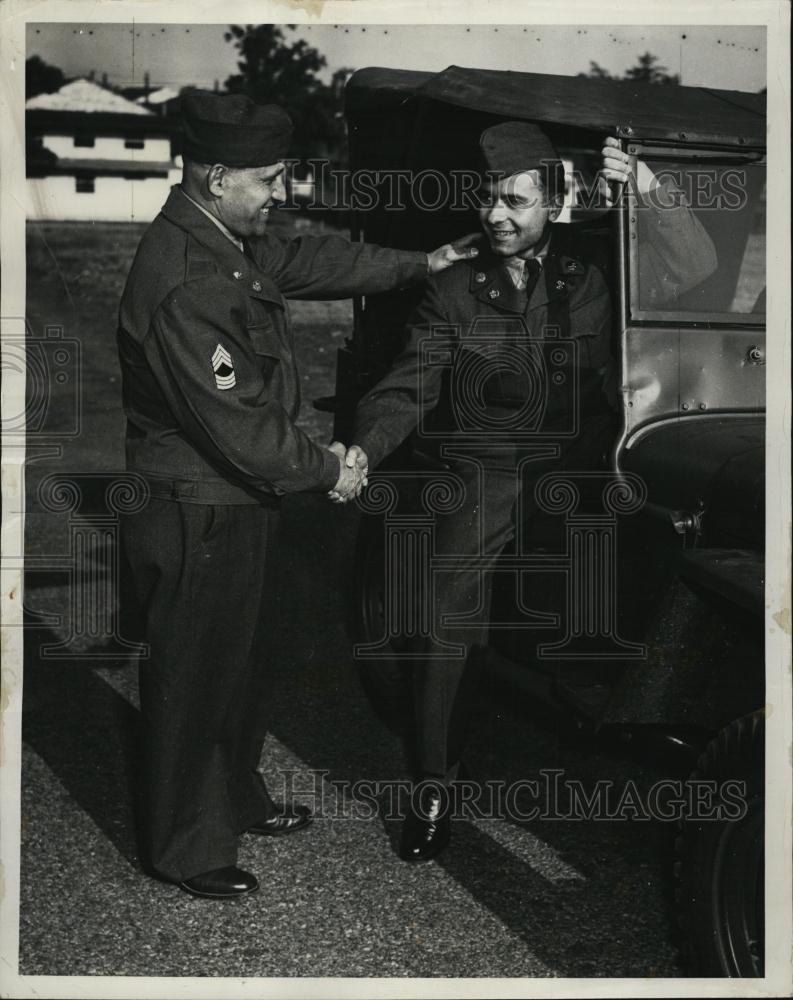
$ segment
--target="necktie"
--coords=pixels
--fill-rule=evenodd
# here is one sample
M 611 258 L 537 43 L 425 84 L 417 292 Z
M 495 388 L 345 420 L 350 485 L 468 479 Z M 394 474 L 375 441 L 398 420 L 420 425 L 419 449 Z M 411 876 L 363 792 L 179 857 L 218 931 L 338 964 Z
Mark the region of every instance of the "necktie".
M 535 259 L 527 259 L 525 262 L 525 268 L 524 275 L 526 284 L 525 289 L 527 301 L 529 300 L 542 270 L 542 266 L 539 260 Z

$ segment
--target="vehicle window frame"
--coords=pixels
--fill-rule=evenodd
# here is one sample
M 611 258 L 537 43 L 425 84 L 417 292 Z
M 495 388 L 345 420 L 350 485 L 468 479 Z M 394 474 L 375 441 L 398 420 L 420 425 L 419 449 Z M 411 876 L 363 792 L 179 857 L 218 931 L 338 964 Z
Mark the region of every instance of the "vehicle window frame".
M 628 252 L 626 258 L 628 274 L 627 291 L 627 318 L 629 323 L 661 323 L 682 327 L 699 327 L 715 325 L 745 328 L 749 326 L 765 329 L 766 323 L 766 313 L 714 312 L 668 309 L 640 309 L 638 215 L 634 210 L 636 205 L 636 194 L 631 185 L 626 185 L 627 231 Z M 643 144 L 631 144 L 628 148 L 632 173 L 636 175 L 638 159 L 668 160 L 677 163 L 687 160 L 705 162 L 711 160 L 720 164 L 745 164 L 761 162 L 762 156 L 756 151 L 749 151 L 743 156 L 727 150 L 694 150 L 677 147 Z

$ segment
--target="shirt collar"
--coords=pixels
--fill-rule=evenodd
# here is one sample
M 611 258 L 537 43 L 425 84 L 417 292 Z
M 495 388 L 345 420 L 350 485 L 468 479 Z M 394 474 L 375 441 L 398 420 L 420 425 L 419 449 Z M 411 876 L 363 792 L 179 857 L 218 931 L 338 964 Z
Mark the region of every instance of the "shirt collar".
M 180 186 L 180 190 L 183 195 L 205 215 L 213 222 L 216 226 L 241 252 L 245 252 L 242 240 L 234 235 L 220 220 L 194 199 Z
M 550 238 L 550 232 L 539 250 L 533 254 L 530 258 L 514 257 L 507 258 L 504 262 L 511 280 L 517 289 L 522 289 L 526 287 L 526 261 L 529 259 L 538 261 L 542 269 L 549 250 Z

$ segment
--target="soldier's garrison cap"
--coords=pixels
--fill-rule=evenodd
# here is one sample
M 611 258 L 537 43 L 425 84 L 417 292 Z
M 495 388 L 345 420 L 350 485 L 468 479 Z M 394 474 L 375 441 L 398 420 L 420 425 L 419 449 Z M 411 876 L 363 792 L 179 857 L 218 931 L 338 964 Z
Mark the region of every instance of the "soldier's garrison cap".
M 564 168 L 559 156 L 549 139 L 541 129 L 531 123 L 518 121 L 508 121 L 486 128 L 480 136 L 479 145 L 485 171 L 505 176 L 532 170 L 538 170 L 550 195 L 564 192 Z
M 257 167 L 270 165 L 283 160 L 288 151 L 292 133 L 292 123 L 288 114 L 279 105 L 259 105 L 243 94 L 223 95 L 199 92 L 183 96 L 181 103 L 183 122 L 183 156 L 187 159 L 206 164 L 222 163 L 230 167 Z

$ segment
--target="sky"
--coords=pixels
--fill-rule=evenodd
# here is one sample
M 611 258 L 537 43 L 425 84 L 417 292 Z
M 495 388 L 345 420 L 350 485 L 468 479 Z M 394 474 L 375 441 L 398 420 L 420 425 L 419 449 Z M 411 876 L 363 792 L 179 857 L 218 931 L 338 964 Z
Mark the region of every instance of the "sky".
M 671 73 L 680 73 L 684 85 L 755 91 L 765 86 L 766 27 L 562 25 L 346 25 L 301 26 L 293 31 L 284 28 L 288 38 L 301 37 L 327 57 L 326 81 L 335 69 L 377 66 L 438 71 L 451 64 L 471 67 L 572 75 L 587 70 L 593 60 L 612 73 L 621 74 L 649 49 Z M 223 37 L 226 25 L 61 23 L 28 24 L 27 56 L 35 54 L 64 70 L 68 76 L 87 75 L 92 69 L 100 80 L 105 72 L 111 85 L 142 84 L 144 72 L 149 71 L 151 83 L 178 87 L 189 84 L 210 88 L 236 71 L 236 50 Z

